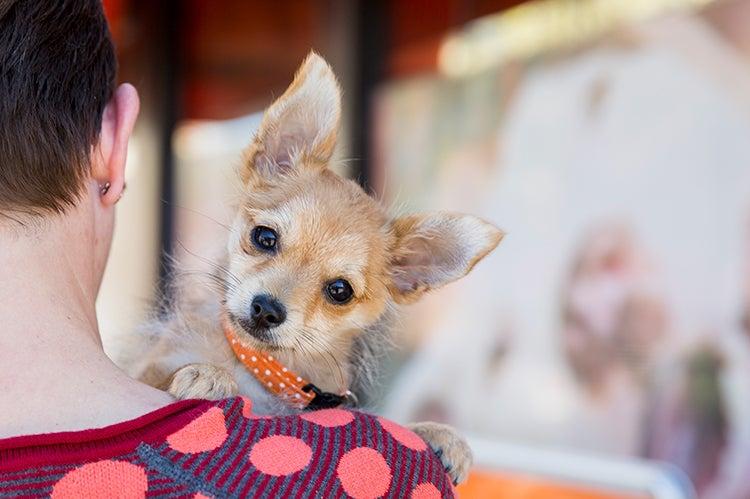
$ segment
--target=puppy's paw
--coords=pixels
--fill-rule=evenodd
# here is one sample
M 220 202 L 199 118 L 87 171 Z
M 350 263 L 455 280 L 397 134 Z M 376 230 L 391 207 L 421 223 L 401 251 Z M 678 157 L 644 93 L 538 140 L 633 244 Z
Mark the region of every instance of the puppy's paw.
M 431 422 L 422 422 L 408 425 L 410 429 L 428 443 L 441 460 L 448 474 L 456 485 L 464 481 L 467 477 L 473 461 L 472 451 L 465 439 L 450 426 Z
M 230 372 L 223 368 L 207 364 L 187 364 L 176 371 L 172 377 L 167 390 L 171 395 L 180 400 L 197 398 L 202 399 L 217 400 L 234 396 L 238 393 L 238 385 Z

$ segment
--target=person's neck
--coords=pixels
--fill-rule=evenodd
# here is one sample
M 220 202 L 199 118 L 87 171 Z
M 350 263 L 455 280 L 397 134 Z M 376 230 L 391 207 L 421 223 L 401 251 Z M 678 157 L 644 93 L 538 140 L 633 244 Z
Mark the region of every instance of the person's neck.
M 69 431 L 103 426 L 134 418 L 171 402 L 171 398 L 166 394 L 130 379 L 111 362 L 102 349 L 96 318 L 95 301 L 98 285 L 97 271 L 93 253 L 95 234 L 83 224 L 66 216 L 40 227 L 26 230 L 15 228 L 0 227 L 0 409 L 0 438 L 17 435 Z

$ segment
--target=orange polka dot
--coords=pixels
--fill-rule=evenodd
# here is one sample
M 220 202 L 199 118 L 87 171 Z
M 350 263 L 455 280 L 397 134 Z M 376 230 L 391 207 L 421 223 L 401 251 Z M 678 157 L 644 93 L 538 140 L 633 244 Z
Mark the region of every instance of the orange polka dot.
M 146 473 L 142 467 L 128 462 L 107 460 L 86 464 L 67 473 L 54 485 L 51 495 L 52 499 L 77 499 L 83 497 L 115 497 L 126 499 L 144 498 L 148 487 L 148 481 Z
M 421 451 L 426 449 L 427 445 L 422 438 L 410 430 L 387 419 L 379 417 L 378 420 L 382 427 L 401 444 L 416 451 Z
M 349 451 L 341 458 L 337 467 L 338 478 L 345 492 L 356 499 L 366 499 L 379 497 L 386 493 L 392 481 L 391 470 L 382 455 L 375 449 L 364 447 L 360 447 Z
M 315 424 L 326 427 L 337 427 L 346 425 L 354 420 L 354 416 L 352 412 L 340 409 L 323 409 L 302 414 L 300 418 Z
M 271 419 L 274 417 L 269 415 L 250 414 L 250 415 L 247 416 L 247 418 L 252 420 L 267 419 Z
M 212 407 L 203 414 L 189 423 L 181 429 L 171 435 L 166 439 L 169 445 L 175 450 L 182 453 L 196 453 L 210 451 L 215 449 L 222 445 L 228 436 L 225 421 L 224 415 L 221 409 L 217 407 Z
M 278 476 L 284 476 L 301 470 L 309 464 L 312 456 L 312 450 L 307 444 L 298 438 L 284 435 L 275 435 L 264 438 L 254 445 L 249 456 L 250 462 L 260 471 L 266 474 Z
M 441 499 L 441 493 L 433 484 L 429 483 L 423 483 L 414 488 L 411 495 L 411 499 Z
M 243 402 L 242 415 L 246 418 L 251 418 L 253 417 L 252 410 L 252 400 L 246 397 L 242 396 L 240 397 Z

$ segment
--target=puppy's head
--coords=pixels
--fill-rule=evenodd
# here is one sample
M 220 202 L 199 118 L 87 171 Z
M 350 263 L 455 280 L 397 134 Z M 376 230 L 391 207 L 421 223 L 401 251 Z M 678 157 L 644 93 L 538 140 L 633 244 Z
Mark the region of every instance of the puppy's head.
M 426 291 L 462 277 L 498 244 L 503 234 L 491 225 L 475 217 L 445 213 L 389 218 L 381 207 L 354 182 L 339 177 L 327 168 L 335 147 L 340 118 L 340 90 L 331 69 L 322 58 L 312 53 L 304 62 L 290 87 L 266 112 L 259 130 L 246 152 L 241 174 L 245 190 L 228 245 L 231 280 L 227 282 L 225 302 L 227 316 L 237 331 L 262 349 L 297 350 L 319 354 L 343 352 L 358 332 L 377 321 L 391 301 L 406 303 L 415 301 Z

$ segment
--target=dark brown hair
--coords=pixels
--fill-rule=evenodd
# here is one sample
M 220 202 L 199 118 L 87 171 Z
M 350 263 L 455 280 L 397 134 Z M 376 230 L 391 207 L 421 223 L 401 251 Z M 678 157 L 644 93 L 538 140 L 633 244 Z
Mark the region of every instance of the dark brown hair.
M 116 72 L 114 49 L 100 0 L 0 0 L 0 209 L 34 213 L 47 212 L 60 212 L 77 202 L 89 172 L 91 148 L 98 140 L 104 107 L 113 95 Z

